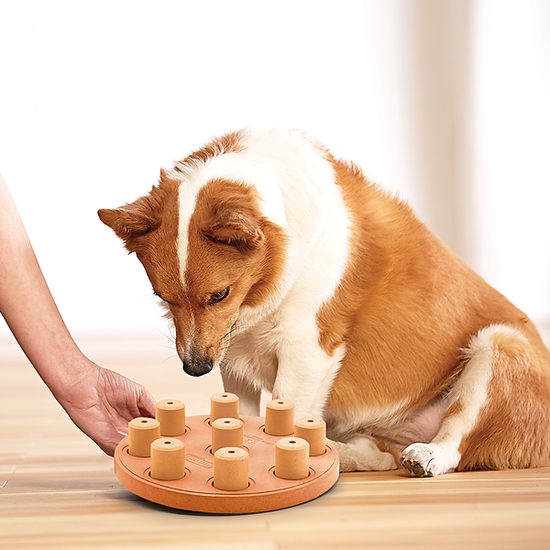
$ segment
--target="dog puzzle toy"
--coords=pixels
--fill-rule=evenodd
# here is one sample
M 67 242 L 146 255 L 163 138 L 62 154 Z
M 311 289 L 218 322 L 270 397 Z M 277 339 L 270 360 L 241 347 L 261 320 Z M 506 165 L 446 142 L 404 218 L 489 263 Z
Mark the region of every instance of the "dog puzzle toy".
M 116 448 L 114 458 L 115 472 L 122 485 L 142 498 L 167 506 L 192 511 L 228 514 L 258 512 L 279 509 L 306 502 L 323 494 L 337 482 L 339 470 L 338 455 L 334 447 L 326 440 L 324 420 L 315 418 L 294 419 L 294 405 L 280 398 L 267 403 L 265 418 L 239 415 L 238 398 L 235 394 L 224 392 L 211 396 L 210 415 L 186 417 L 184 404 L 178 400 L 163 400 L 156 404 L 156 418 L 135 418 L 128 423 L 128 436 L 122 439 Z

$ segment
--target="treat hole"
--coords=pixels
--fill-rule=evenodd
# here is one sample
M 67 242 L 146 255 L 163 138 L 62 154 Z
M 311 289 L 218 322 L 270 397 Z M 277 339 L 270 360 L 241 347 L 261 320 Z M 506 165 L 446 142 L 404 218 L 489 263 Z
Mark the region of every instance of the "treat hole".
M 290 444 L 294 444 L 297 442 L 294 440 L 290 440 L 289 442 Z
M 149 421 L 145 420 L 141 420 L 141 423 L 146 423 Z
M 207 483 L 212 487 L 216 489 L 218 489 L 214 484 L 214 480 L 213 478 L 209 480 L 208 481 Z M 249 478 L 248 484 L 246 488 L 241 490 L 245 490 L 251 487 L 251 486 L 254 482 Z M 232 491 L 226 491 L 229 493 L 234 492 Z M 234 491 L 237 493 L 240 491 Z
M 279 404 L 281 405 L 285 403 L 282 401 L 278 401 L 278 405 Z
M 311 423 L 315 421 L 312 419 L 309 419 L 306 421 Z
M 275 478 L 279 479 L 284 480 L 286 479 L 278 476 L 277 475 L 275 471 L 275 467 L 272 467 L 268 470 Z M 315 470 L 311 468 L 308 469 L 308 474 L 304 479 L 310 478 L 311 476 L 316 474 Z M 285 480 L 292 483 L 296 482 L 301 480 Z
M 222 398 L 223 397 L 225 398 L 229 396 L 226 394 L 222 394 Z
M 230 420 L 225 420 L 224 422 L 225 424 L 229 424 L 230 422 Z
M 169 445 L 172 443 L 169 441 L 165 441 L 164 443 L 165 445 Z
M 172 405 L 173 403 L 173 401 L 168 401 L 167 404 Z
M 228 454 L 233 454 L 236 452 L 234 450 L 230 450 L 229 449 Z

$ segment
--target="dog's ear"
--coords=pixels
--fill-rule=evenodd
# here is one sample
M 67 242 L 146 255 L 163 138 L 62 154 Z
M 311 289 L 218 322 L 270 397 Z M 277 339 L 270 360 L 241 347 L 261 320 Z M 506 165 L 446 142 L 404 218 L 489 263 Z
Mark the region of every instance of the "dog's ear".
M 245 211 L 234 210 L 230 209 L 225 209 L 218 214 L 213 222 L 203 229 L 203 235 L 212 242 L 232 246 L 243 252 L 255 250 L 263 241 L 264 235 L 260 226 L 260 221 L 256 217 Z
M 102 209 L 98 210 L 98 215 L 102 222 L 108 226 L 114 231 L 116 235 L 122 239 L 127 247 L 132 239 L 145 234 L 157 228 L 160 223 L 151 200 L 149 196 L 144 196 L 131 203 L 115 209 Z

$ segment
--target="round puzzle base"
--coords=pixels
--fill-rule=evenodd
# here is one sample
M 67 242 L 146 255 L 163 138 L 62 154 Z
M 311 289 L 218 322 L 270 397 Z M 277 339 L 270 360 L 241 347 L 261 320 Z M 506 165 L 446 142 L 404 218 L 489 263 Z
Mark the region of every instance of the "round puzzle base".
M 132 456 L 128 453 L 128 438 L 122 439 L 115 451 L 115 472 L 120 482 L 133 493 L 147 500 L 170 507 L 191 511 L 226 514 L 250 513 L 280 509 L 309 501 L 321 495 L 336 483 L 339 473 L 338 455 L 333 446 L 327 443 L 324 454 L 309 458 L 309 477 L 299 480 L 287 480 L 276 477 L 274 472 L 275 460 L 275 444 L 282 437 L 269 435 L 264 432 L 264 419 L 260 417 L 240 416 L 244 423 L 244 447 L 249 451 L 249 487 L 238 491 L 225 491 L 213 487 L 213 468 L 214 458 L 211 452 L 211 430 L 208 416 L 194 416 L 186 418 L 186 433 L 176 437 L 185 443 L 185 477 L 175 481 L 164 481 L 153 479 L 150 474 L 151 459 Z

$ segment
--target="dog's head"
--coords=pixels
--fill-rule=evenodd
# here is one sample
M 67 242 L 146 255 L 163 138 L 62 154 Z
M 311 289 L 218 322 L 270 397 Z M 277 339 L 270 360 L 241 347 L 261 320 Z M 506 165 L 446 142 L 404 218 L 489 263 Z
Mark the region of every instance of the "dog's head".
M 271 294 L 276 287 L 284 265 L 284 236 L 281 228 L 262 215 L 259 198 L 254 186 L 222 178 L 212 179 L 198 186 L 183 175 L 179 178 L 176 173 L 161 171 L 160 183 L 153 187 L 149 194 L 119 208 L 98 210 L 98 215 L 123 241 L 128 252 L 135 252 L 145 269 L 155 292 L 168 308 L 176 329 L 176 347 L 185 372 L 193 376 L 200 376 L 207 373 L 222 360 L 229 345 L 232 331 L 244 307 L 257 308 L 268 302 Z

